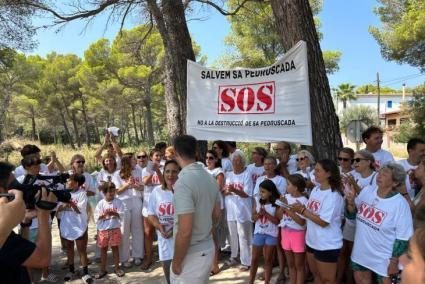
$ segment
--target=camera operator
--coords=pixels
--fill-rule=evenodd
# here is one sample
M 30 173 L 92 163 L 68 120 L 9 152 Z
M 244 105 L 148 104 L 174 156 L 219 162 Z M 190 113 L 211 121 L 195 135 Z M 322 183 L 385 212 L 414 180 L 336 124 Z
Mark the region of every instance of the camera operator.
M 50 264 L 51 254 L 51 232 L 49 226 L 49 211 L 43 209 L 37 208 L 38 225 L 38 236 L 35 244 L 14 233 L 12 229 L 22 221 L 25 215 L 25 204 L 23 200 L 23 192 L 15 190 L 9 190 L 9 192 L 15 195 L 14 201 L 8 202 L 6 198 L 1 198 L 0 203 L 0 271 L 1 283 L 31 283 L 26 268 L 41 268 L 46 267 Z M 14 179 L 13 172 L 13 166 L 4 162 L 0 162 L 0 193 L 7 193 L 8 186 Z M 56 197 L 52 194 L 47 195 L 47 190 L 43 188 L 42 193 L 41 200 L 45 201 L 56 202 Z

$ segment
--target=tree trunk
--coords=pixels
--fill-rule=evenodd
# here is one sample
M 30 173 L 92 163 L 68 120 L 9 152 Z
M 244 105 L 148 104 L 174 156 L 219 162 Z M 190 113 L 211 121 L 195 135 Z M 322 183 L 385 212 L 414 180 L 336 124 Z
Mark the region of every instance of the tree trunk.
M 150 146 L 154 146 L 154 140 L 153 123 L 151 106 L 150 102 L 144 104 L 145 108 L 144 116 L 145 114 L 146 132 L 147 141 L 149 145 Z
M 165 52 L 165 56 L 164 60 L 165 64 L 165 101 L 167 109 L 167 122 L 170 142 L 177 136 L 185 133 L 186 109 L 186 79 L 187 59 L 195 61 L 195 56 L 193 51 L 191 38 L 188 29 L 186 21 L 184 7 L 182 1 L 170 0 L 162 0 L 162 12 L 155 0 L 147 0 L 148 8 L 152 14 L 164 45 Z
M 308 63 L 310 94 L 311 115 L 312 121 L 313 151 L 314 156 L 318 159 L 329 158 L 335 160 L 338 151 L 342 146 L 338 118 L 335 112 L 325 68 L 323 57 L 315 27 L 312 13 L 308 0 L 270 0 L 271 5 L 277 24 L 278 29 L 281 36 L 284 48 L 287 51 L 300 40 L 306 41 L 308 50 Z
M 81 141 L 78 129 L 77 121 L 76 116 L 76 111 L 74 110 L 72 110 L 71 113 L 72 122 L 76 139 L 76 140 L 78 147 L 81 147 L 82 144 Z
M 139 145 L 140 143 L 138 133 L 136 121 L 135 110 L 135 105 L 133 104 L 131 104 L 132 119 L 133 125 L 134 130 L 135 134 L 136 145 Z
M 32 132 L 32 138 L 34 141 L 37 140 L 36 127 L 35 115 L 35 111 L 33 107 L 31 107 L 31 116 Z
M 95 125 L 94 125 L 96 136 L 96 138 L 94 142 L 96 143 L 100 143 L 100 139 L 101 139 L 100 135 L 99 128 L 96 117 L 95 116 L 94 121 Z
M 3 98 L 2 102 L 0 106 L 0 143 L 4 141 L 5 140 L 6 132 L 6 115 L 9 107 L 11 95 L 12 95 L 12 92 L 7 89 L 8 88 L 4 86 L 3 94 Z
M 69 140 L 70 146 L 71 144 L 72 149 L 76 149 L 74 143 L 73 144 L 73 139 L 68 127 L 64 114 L 65 113 L 61 110 L 63 109 L 59 109 L 60 114 L 64 128 Z
M 346 100 L 342 100 L 343 102 L 343 109 L 345 110 L 346 109 L 346 105 L 347 101 Z
M 142 141 L 145 141 L 146 139 L 146 135 L 144 129 L 144 123 L 143 116 L 144 114 L 142 110 L 139 114 L 139 125 L 141 136 Z
M 82 107 L 82 111 L 83 119 L 85 127 L 86 141 L 87 146 L 89 146 L 91 145 L 90 140 L 90 135 L 88 119 L 86 111 L 86 107 L 84 98 L 82 93 L 79 94 L 80 98 Z

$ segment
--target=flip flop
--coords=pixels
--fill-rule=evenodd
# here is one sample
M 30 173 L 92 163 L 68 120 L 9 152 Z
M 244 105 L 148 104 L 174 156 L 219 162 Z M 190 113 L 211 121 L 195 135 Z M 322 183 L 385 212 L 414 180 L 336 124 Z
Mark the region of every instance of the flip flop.
M 152 265 L 152 261 L 148 262 L 150 263 L 144 262 L 143 262 L 141 266 L 141 270 L 148 270 Z
M 115 270 L 115 274 L 119 277 L 123 277 L 125 274 L 125 272 L 123 270 L 119 269 L 117 270 Z
M 100 279 L 106 276 L 107 275 L 107 271 L 101 271 L 95 275 L 95 279 Z

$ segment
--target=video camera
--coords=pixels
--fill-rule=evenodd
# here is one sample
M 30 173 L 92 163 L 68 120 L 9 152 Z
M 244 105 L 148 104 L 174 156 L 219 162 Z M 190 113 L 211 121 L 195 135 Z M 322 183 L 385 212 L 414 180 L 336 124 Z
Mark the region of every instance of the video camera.
M 34 176 L 30 175 L 26 175 L 23 182 L 19 183 L 16 179 L 9 184 L 9 189 L 15 189 L 19 190 L 23 192 L 23 198 L 26 205 L 27 209 L 34 209 L 36 206 L 42 209 L 51 210 L 55 208 L 58 202 L 54 202 L 45 201 L 41 200 L 41 191 L 43 187 L 47 190 L 48 194 L 53 193 L 57 198 L 59 202 L 69 202 L 71 198 L 70 190 L 66 189 L 64 185 L 69 177 L 70 175 L 67 173 L 62 173 L 57 175 L 52 176 L 44 175 L 38 175 Z M 0 194 L 0 197 L 6 197 L 11 200 L 15 199 L 13 194 Z M 43 180 L 47 183 L 43 185 L 38 185 L 34 183 L 39 180 Z M 63 185 L 63 189 L 59 189 L 60 185 Z M 37 201 L 37 193 L 39 192 L 38 199 Z

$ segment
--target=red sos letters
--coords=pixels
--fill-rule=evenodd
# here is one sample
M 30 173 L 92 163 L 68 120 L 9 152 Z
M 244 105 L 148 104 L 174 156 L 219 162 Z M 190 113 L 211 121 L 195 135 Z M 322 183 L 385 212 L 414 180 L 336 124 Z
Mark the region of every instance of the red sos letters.
M 368 204 L 364 202 L 362 202 L 360 206 L 358 211 L 358 215 L 360 215 L 360 217 L 369 221 L 376 225 L 381 225 L 383 221 L 387 214 L 387 213 L 377 208 L 373 207 Z
M 174 214 L 174 208 L 172 203 L 170 202 L 165 202 L 160 204 L 158 208 L 159 214 L 161 216 L 167 215 L 169 216 Z
M 243 113 L 252 114 L 271 114 L 275 112 L 275 81 L 271 82 L 268 82 L 252 84 L 236 85 L 227 85 L 219 86 L 218 103 L 218 114 L 239 114 Z
M 309 212 L 318 213 L 321 207 L 321 202 L 317 200 L 312 199 L 314 200 L 309 200 L 308 205 L 307 203 L 307 208 L 311 211 Z

